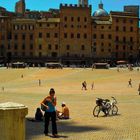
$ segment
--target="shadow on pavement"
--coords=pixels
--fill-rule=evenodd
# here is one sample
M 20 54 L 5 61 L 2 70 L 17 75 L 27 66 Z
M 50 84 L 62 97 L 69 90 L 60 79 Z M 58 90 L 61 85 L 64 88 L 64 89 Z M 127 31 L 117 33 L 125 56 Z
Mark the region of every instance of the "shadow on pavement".
M 83 125 L 78 126 L 76 123 L 71 120 L 59 120 L 58 122 L 57 120 L 58 133 L 62 134 L 61 133 L 61 132 L 63 133 L 67 132 L 65 133 L 78 133 L 90 131 L 94 132 L 95 130 L 95 132 L 98 131 L 104 130 L 106 129 L 105 127 L 91 126 L 85 126 L 87 125 L 81 126 Z M 29 118 L 27 118 L 26 121 L 26 140 L 30 140 L 30 138 L 41 135 L 44 135 L 43 130 L 44 132 L 44 122 L 41 122 L 29 121 L 33 119 Z M 59 138 L 68 138 L 68 136 L 59 135 Z M 50 131 L 51 129 L 51 121 L 50 123 Z M 51 138 L 51 135 L 50 136 Z

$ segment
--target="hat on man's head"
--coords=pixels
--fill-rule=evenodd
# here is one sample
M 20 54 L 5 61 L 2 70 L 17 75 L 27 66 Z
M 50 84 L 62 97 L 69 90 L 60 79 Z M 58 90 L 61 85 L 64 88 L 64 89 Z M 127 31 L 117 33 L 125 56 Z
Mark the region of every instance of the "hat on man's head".
M 61 103 L 62 105 L 66 105 L 66 103 L 64 102 Z

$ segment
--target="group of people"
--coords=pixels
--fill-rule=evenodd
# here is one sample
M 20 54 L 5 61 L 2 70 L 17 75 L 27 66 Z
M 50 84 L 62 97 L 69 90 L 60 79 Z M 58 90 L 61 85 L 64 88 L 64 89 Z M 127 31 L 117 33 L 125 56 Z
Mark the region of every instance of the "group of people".
M 57 103 L 57 99 L 55 95 L 55 91 L 52 87 L 49 92 L 49 95 L 43 99 L 42 103 L 41 101 L 41 106 L 45 107 L 44 115 L 40 108 L 37 108 L 35 115 L 35 120 L 38 121 L 43 121 L 43 117 L 44 119 L 45 124 L 44 127 L 44 132 L 45 136 L 48 136 L 49 128 L 49 123 L 51 119 L 52 125 L 52 136 L 54 137 L 58 137 L 57 127 L 57 123 L 56 122 L 57 118 L 60 119 L 69 119 L 69 108 L 67 107 L 65 102 L 62 102 L 61 107 L 62 105 L 62 111 L 58 111 L 56 108 Z
M 82 90 L 85 89 L 83 90 L 87 90 L 87 85 L 86 81 L 83 81 L 82 84 Z M 91 86 L 91 90 L 95 89 L 94 88 L 94 82 L 92 82 Z

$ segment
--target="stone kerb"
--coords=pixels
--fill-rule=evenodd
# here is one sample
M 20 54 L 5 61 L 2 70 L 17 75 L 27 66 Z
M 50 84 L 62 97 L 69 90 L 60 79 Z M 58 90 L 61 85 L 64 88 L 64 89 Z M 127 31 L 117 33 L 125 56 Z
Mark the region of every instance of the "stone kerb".
M 28 113 L 28 108 L 25 106 L 21 104 L 11 102 L 7 102 L 5 103 L 1 103 L 0 106 L 0 132 L 1 130 L 0 135 L 0 139 L 3 140 L 25 140 L 25 117 Z

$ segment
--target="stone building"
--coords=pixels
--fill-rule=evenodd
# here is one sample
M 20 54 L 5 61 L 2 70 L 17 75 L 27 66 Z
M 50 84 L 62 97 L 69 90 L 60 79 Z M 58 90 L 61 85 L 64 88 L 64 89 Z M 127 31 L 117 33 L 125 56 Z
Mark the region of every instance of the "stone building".
M 60 4 L 60 9 L 49 9 L 49 11 L 34 11 L 26 10 L 25 4 L 25 0 L 21 0 L 16 3 L 15 13 L 7 11 L 6 9 L 2 8 L 0 10 L 0 59 L 4 59 L 6 61 L 24 61 L 30 63 L 61 62 L 68 65 L 72 64 L 85 65 L 89 65 L 96 61 L 106 61 L 127 60 L 132 62 L 137 60 L 140 58 L 139 23 L 139 6 L 124 6 L 124 11 L 112 11 L 109 13 L 105 10 L 102 2 L 100 2 L 99 7 L 96 11 L 92 13 L 91 5 L 88 5 L 88 0 L 79 0 L 79 3 L 75 5 Z
M 15 12 L 18 14 L 24 14 L 25 12 L 26 7 L 25 2 L 25 0 L 18 0 L 20 1 L 16 2 L 15 8 Z

